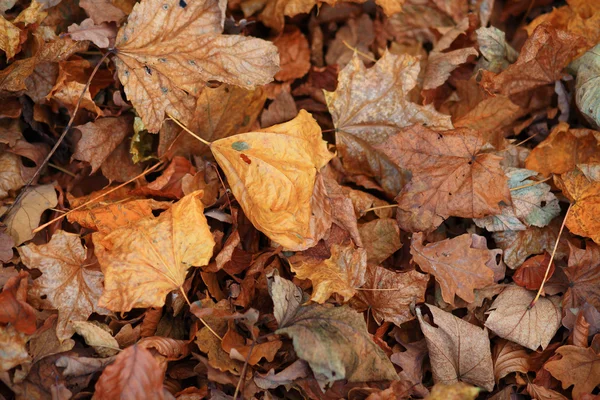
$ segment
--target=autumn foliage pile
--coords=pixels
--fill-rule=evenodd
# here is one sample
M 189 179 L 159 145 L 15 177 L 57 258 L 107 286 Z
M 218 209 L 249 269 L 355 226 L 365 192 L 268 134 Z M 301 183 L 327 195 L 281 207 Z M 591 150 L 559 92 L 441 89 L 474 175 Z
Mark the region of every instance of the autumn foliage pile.
M 0 399 L 353 399 L 599 399 L 600 393 L 600 8 L 599 0 L 448 0 L 0 0 L 0 357 Z

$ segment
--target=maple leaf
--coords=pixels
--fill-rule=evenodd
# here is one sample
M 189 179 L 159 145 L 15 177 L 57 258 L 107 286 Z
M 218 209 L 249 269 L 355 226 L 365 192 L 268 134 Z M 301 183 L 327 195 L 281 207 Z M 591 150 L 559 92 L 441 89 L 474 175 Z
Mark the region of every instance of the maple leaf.
M 365 309 L 369 308 L 375 320 L 379 323 L 383 321 L 391 322 L 398 326 L 415 318 L 410 311 L 410 307 L 417 303 L 425 302 L 425 293 L 429 279 L 429 275 L 420 273 L 414 270 L 407 272 L 400 273 L 391 271 L 383 267 L 371 265 L 367 268 L 366 277 L 366 282 L 358 292 L 356 299 L 360 301 Z
M 473 289 L 486 287 L 494 283 L 494 273 L 486 264 L 491 257 L 489 250 L 474 248 L 472 235 L 464 234 L 458 237 L 424 245 L 423 244 L 424 237 L 423 233 L 417 233 L 413 235 L 410 249 L 414 261 L 423 271 L 433 274 L 441 287 L 443 300 L 447 303 L 454 305 L 454 297 L 457 295 L 466 301 L 471 302 L 475 300 Z
M 120 398 L 143 398 L 151 400 L 162 400 L 166 398 L 163 392 L 163 385 L 164 373 L 148 350 L 138 345 L 132 345 L 117 355 L 115 362 L 105 368 L 103 372 L 95 386 L 95 393 L 94 397 L 100 400 L 106 400 Z
M 382 151 L 396 164 L 411 171 L 412 179 L 402 190 L 396 199 L 399 205 L 398 217 L 401 229 L 412 232 L 429 231 L 434 229 L 450 216 L 456 216 L 466 218 L 477 218 L 501 213 L 500 203 L 511 204 L 510 195 L 506 177 L 500 165 L 501 157 L 482 151 L 483 142 L 481 133 L 462 128 L 451 131 L 437 132 L 422 126 L 416 125 L 400 131 L 378 147 Z
M 45 296 L 50 306 L 59 311 L 58 325 L 56 330 L 58 338 L 62 341 L 71 337 L 75 331 L 72 324 L 77 321 L 86 321 L 93 312 L 105 314 L 98 306 L 98 300 L 102 293 L 103 287 L 103 275 L 96 265 L 86 266 L 86 249 L 81 243 L 81 238 L 77 235 L 59 230 L 54 233 L 50 241 L 44 245 L 29 244 L 18 248 L 23 263 L 30 268 L 36 268 L 43 272 L 41 276 L 35 280 L 30 294 L 39 297 Z
M 351 382 L 363 382 L 373 380 L 397 380 L 397 375 L 392 364 L 384 353 L 370 338 L 362 315 L 345 306 L 331 308 L 316 304 L 305 306 L 301 305 L 302 293 L 293 283 L 281 278 L 276 273 L 267 275 L 270 293 L 274 304 L 274 312 L 279 328 L 276 333 L 289 335 L 293 340 L 294 349 L 300 358 L 308 362 L 315 375 L 322 375 L 328 383 L 345 378 Z
M 452 128 L 449 116 L 437 112 L 432 105 L 421 106 L 407 100 L 408 93 L 416 86 L 420 67 L 418 59 L 407 54 L 397 56 L 386 51 L 372 68 L 367 70 L 357 54 L 339 74 L 336 92 L 323 91 L 336 129 L 336 146 L 347 172 L 374 177 L 389 196 L 395 196 L 408 180 L 409 176 L 402 166 L 394 165 L 382 150 L 373 147 L 384 142 L 399 129 L 414 124 L 424 124 L 442 129 Z
M 487 329 L 483 329 L 464 321 L 449 313 L 445 312 L 434 306 L 427 305 L 433 317 L 434 326 L 427 322 L 423 317 L 421 310 L 417 307 L 417 316 L 422 331 L 427 341 L 433 376 L 435 383 L 450 384 L 461 381 L 480 386 L 489 391 L 493 390 L 494 384 L 493 366 Z
M 557 349 L 555 352 L 563 356 L 560 360 L 549 361 L 544 367 L 556 378 L 562 382 L 563 390 L 573 385 L 573 398 L 577 398 L 586 393 L 591 393 L 600 383 L 600 356 L 594 352 L 593 348 L 584 348 L 576 346 L 566 345 Z
M 197 191 L 186 196 L 158 217 L 146 217 L 129 226 L 118 229 L 103 237 L 94 235 L 95 252 L 105 277 L 104 292 L 99 300 L 99 305 L 114 311 L 128 311 L 135 307 L 160 307 L 164 304 L 167 293 L 176 289 L 183 290 L 182 286 L 189 266 L 205 266 L 211 257 L 215 243 L 203 213 L 204 208 L 201 201 L 202 191 Z
M 543 350 L 548 345 L 560 326 L 562 308 L 560 304 L 560 296 L 541 297 L 530 307 L 535 297 L 534 293 L 518 286 L 509 286 L 495 300 L 488 311 L 489 315 L 485 323 L 488 328 L 499 336 L 512 341 L 533 350 L 537 350 L 541 346 Z
M 569 244 L 570 250 L 570 255 L 568 261 L 568 267 L 563 270 L 568 279 L 568 288 L 563 298 L 564 307 L 569 309 L 578 308 L 584 304 L 589 303 L 595 307 L 600 309 L 600 247 L 592 243 L 588 243 L 585 250 L 577 248 Z
M 322 181 L 316 178 L 317 172 L 334 156 L 327 150 L 326 143 L 322 140 L 320 127 L 308 112 L 301 110 L 297 117 L 291 121 L 253 132 L 245 133 L 218 140 L 211 144 L 211 150 L 228 179 L 232 192 L 253 225 L 272 240 L 291 250 L 303 250 L 313 246 L 325 232 L 318 225 L 314 215 L 318 208 L 329 207 Z
M 124 86 L 125 92 L 150 132 L 158 132 L 167 112 L 187 124 L 192 119 L 193 105 L 202 88 L 201 83 L 213 80 L 249 88 L 270 82 L 280 66 L 276 46 L 260 39 L 222 34 L 226 4 L 225 0 L 206 0 L 183 2 L 176 0 L 145 0 L 135 5 L 126 24 L 118 31 L 115 48 L 117 57 L 115 61 L 119 78 Z
M 341 295 L 346 303 L 356 294 L 356 289 L 365 283 L 365 275 L 367 264 L 367 252 L 361 248 L 355 249 L 353 245 L 347 246 L 333 245 L 331 248 L 331 257 L 325 260 L 321 260 L 314 262 L 309 260 L 291 265 L 291 269 L 296 275 L 297 279 L 310 279 L 313 286 L 312 301 L 322 304 L 334 293 Z

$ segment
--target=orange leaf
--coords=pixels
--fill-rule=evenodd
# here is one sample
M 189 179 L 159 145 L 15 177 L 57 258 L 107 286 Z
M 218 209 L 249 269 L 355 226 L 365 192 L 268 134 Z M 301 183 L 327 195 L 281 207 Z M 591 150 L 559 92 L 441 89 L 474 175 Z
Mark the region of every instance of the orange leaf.
M 524 264 L 515 271 L 513 278 L 516 284 L 530 290 L 538 290 L 542 284 L 550 258 L 550 254 L 546 252 L 544 254 L 532 257 L 526 260 Z M 551 264 L 550 270 L 547 276 L 547 281 L 552 276 L 555 270 L 554 262 Z
M 9 278 L 4 285 L 0 297 L 0 323 L 10 323 L 18 331 L 30 335 L 36 331 L 36 316 L 35 311 L 32 306 L 28 304 L 26 300 L 27 292 L 27 279 L 29 274 L 23 271 L 17 276 Z
M 574 384 L 572 397 L 576 399 L 586 393 L 591 393 L 600 383 L 600 356 L 594 352 L 593 348 L 584 348 L 576 346 L 566 345 L 557 349 L 555 352 L 563 356 L 560 360 L 549 361 L 544 367 L 556 378 L 562 382 L 563 390 Z

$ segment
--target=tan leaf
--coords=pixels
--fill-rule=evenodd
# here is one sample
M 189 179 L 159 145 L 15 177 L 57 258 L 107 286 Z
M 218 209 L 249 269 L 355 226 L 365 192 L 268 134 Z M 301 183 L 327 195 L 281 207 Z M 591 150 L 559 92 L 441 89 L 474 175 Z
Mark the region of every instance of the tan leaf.
M 27 59 L 18 60 L 12 63 L 6 68 L 0 71 L 0 91 L 18 92 L 27 89 L 26 80 L 33 72 L 36 65 L 36 58 L 25 58 Z
M 95 251 L 105 276 L 105 290 L 98 304 L 113 311 L 128 311 L 135 307 L 159 307 L 164 305 L 166 294 L 173 290 L 181 290 L 189 267 L 206 265 L 211 257 L 215 243 L 203 213 L 204 208 L 200 199 L 202 192 L 198 191 L 186 196 L 157 218 L 151 217 L 142 218 L 130 226 L 118 229 L 103 237 L 94 236 Z
M 490 250 L 473 248 L 473 238 L 468 233 L 454 238 L 423 245 L 424 233 L 415 233 L 412 238 L 411 249 L 413 260 L 425 272 L 433 274 L 441 287 L 443 300 L 447 303 L 454 305 L 454 297 L 457 295 L 469 303 L 475 301 L 474 289 L 484 288 L 494 283 L 494 272 L 486 264 L 491 257 Z
M 88 40 L 94 43 L 98 48 L 109 48 L 113 44 L 116 37 L 116 29 L 114 25 L 110 25 L 105 22 L 96 25 L 91 17 L 82 21 L 79 25 L 73 24 L 68 27 L 69 36 L 74 40 L 79 41 Z
M 394 162 L 411 171 L 413 175 L 411 180 L 402 190 L 396 199 L 400 205 L 399 214 L 400 227 L 411 232 L 432 231 L 451 215 L 466 218 L 479 218 L 501 212 L 500 203 L 511 204 L 507 178 L 500 165 L 501 157 L 483 151 L 484 142 L 481 133 L 467 129 L 439 132 L 416 125 L 405 129 L 390 138 L 378 147 Z
M 389 195 L 395 196 L 409 179 L 406 171 L 391 162 L 389 158 L 374 146 L 382 144 L 399 129 L 414 124 L 426 124 L 435 128 L 446 129 L 452 128 L 450 117 L 439 113 L 431 105 L 421 106 L 409 101 L 407 95 L 416 86 L 419 67 L 418 59 L 406 54 L 399 56 L 386 52 L 371 69 L 367 69 L 356 53 L 339 75 L 336 92 L 325 92 L 325 97 L 336 128 L 336 145 L 348 173 L 367 175 L 375 178 Z
M 86 344 L 93 347 L 101 357 L 107 357 L 115 355 L 119 352 L 119 345 L 115 338 L 107 331 L 108 327 L 102 327 L 96 323 L 85 321 L 74 321 L 72 325 L 75 331 L 85 339 Z
M 362 241 L 367 252 L 369 264 L 378 265 L 387 259 L 402 247 L 400 236 L 400 230 L 396 221 L 390 218 L 378 219 L 359 225 L 359 231 Z
M 345 24 L 337 29 L 334 40 L 328 43 L 325 59 L 326 65 L 337 65 L 341 68 L 345 67 L 352 59 L 357 52 L 365 57 L 373 58 L 375 57 L 370 48 L 375 40 L 374 22 L 369 15 L 365 13 L 355 18 L 349 18 Z
M 6 198 L 9 194 L 9 192 L 18 190 L 25 184 L 21 172 L 21 167 L 22 165 L 19 157 L 15 154 L 7 152 L 2 152 L 0 155 L 0 199 Z
M 519 344 L 532 350 L 536 350 L 541 346 L 544 350 L 561 325 L 561 301 L 559 296 L 540 297 L 533 307 L 529 308 L 536 294 L 518 286 L 509 286 L 495 300 L 488 311 L 489 315 L 484 325 L 499 336 Z
M 30 361 L 30 357 L 25 346 L 29 336 L 24 333 L 17 331 L 11 324 L 6 326 L 0 326 L 0 347 L 2 350 L 0 353 L 0 372 L 5 372 L 23 363 Z
M 7 60 L 11 60 L 15 55 L 19 51 L 21 42 L 21 30 L 17 27 L 11 22 L 7 20 L 0 14 L 0 50 L 3 50 L 6 54 Z
M 504 339 L 499 339 L 494 346 L 492 355 L 494 367 L 494 374 L 496 382 L 498 382 L 507 375 L 513 372 L 520 372 L 524 374 L 528 373 L 530 369 L 529 357 L 527 351 L 520 345 Z
M 451 399 L 458 400 L 474 400 L 478 397 L 480 390 L 479 388 L 460 382 L 448 384 L 437 383 L 432 387 L 430 395 L 426 397 L 426 400 L 447 400 Z
M 43 10 L 47 8 L 43 1 L 39 2 L 35 0 L 33 0 L 28 7 L 21 12 L 13 22 L 16 23 L 20 23 L 26 26 L 33 24 L 39 24 L 45 19 L 48 13 Z
M 534 399 L 541 400 L 569 400 L 565 396 L 553 390 L 544 387 L 539 385 L 536 385 L 532 383 L 527 383 L 527 391 Z
M 298 279 L 310 279 L 313 286 L 312 301 L 322 304 L 326 302 L 332 294 L 336 293 L 342 296 L 345 302 L 349 301 L 356 293 L 356 289 L 365 283 L 365 275 L 367 264 L 367 252 L 361 248 L 355 249 L 353 245 L 347 246 L 333 245 L 331 248 L 331 257 L 325 260 L 313 262 L 309 261 L 303 261 L 290 266 Z
M 95 386 L 95 391 L 94 398 L 99 400 L 128 399 L 133 399 L 142 398 L 150 400 L 164 400 L 163 385 L 164 373 L 149 351 L 137 345 L 133 345 L 120 353 L 116 358 L 113 364 L 106 367 Z
M 426 305 L 433 316 L 433 322 L 435 326 L 425 321 L 420 309 L 417 309 L 417 316 L 428 346 L 434 381 L 435 383 L 450 384 L 461 381 L 479 386 L 489 391 L 493 390 L 494 384 L 493 366 L 490 349 L 490 344 L 487 331 L 460 319 L 431 305 Z
M 563 357 L 559 360 L 549 361 L 544 367 L 556 378 L 562 382 L 563 390 L 574 384 L 572 397 L 576 399 L 586 393 L 591 393 L 600 383 L 600 357 L 591 347 L 587 348 L 577 347 L 579 346 L 564 345 L 555 351 Z
M 592 243 L 588 243 L 585 250 L 569 245 L 570 249 L 570 254 L 568 262 L 568 267 L 563 270 L 568 279 L 568 288 L 563 299 L 564 307 L 568 309 L 575 309 L 589 303 L 595 307 L 600 309 L 600 247 Z
M 248 88 L 269 83 L 278 69 L 279 63 L 276 47 L 263 40 L 235 35 L 222 35 L 226 2 L 222 0 L 208 0 L 184 2 L 177 0 L 145 0 L 135 5 L 128 19 L 128 23 L 121 28 L 116 39 L 116 63 L 119 79 L 123 83 L 126 93 L 150 132 L 158 132 L 167 112 L 186 123 L 191 121 L 194 100 L 192 96 L 199 96 L 203 82 L 215 80 Z
M 301 78 L 309 71 L 311 65 L 310 60 L 310 55 L 309 44 L 305 36 L 296 28 L 289 32 L 285 32 L 274 40 L 273 43 L 278 49 L 280 56 L 280 63 L 281 69 L 273 76 L 279 81 L 286 81 Z
M 333 156 L 328 150 L 321 136 L 321 129 L 309 113 L 303 110 L 292 121 L 254 132 L 240 134 L 213 142 L 210 149 L 227 177 L 232 191 L 248 218 L 258 230 L 264 233 L 272 240 L 291 250 L 303 250 L 315 244 L 315 232 L 311 220 L 315 208 L 311 203 L 314 190 L 320 188 L 315 183 L 317 173 Z M 324 196 L 326 192 L 323 186 Z
M 118 1 L 106 0 L 81 0 L 78 5 L 84 9 L 94 22 L 96 24 L 101 24 L 105 22 L 119 22 L 126 17 L 127 14 L 114 3 L 120 4 Z
M 434 89 L 444 84 L 452 72 L 460 65 L 467 62 L 470 56 L 478 56 L 478 52 L 472 47 L 460 49 L 447 52 L 441 52 L 433 51 L 429 56 L 424 78 L 423 89 L 425 90 Z
M 358 292 L 356 298 L 364 303 L 365 307 L 370 309 L 375 320 L 379 323 L 383 321 L 391 322 L 398 326 L 415 318 L 410 311 L 412 306 L 425 301 L 425 293 L 429 279 L 429 275 L 420 273 L 414 270 L 407 272 L 394 272 L 382 267 L 372 265 L 367 268 L 366 278 L 366 282 Z
M 24 194 L 20 202 L 12 208 L 5 218 L 4 222 L 7 227 L 7 233 L 11 235 L 14 240 L 16 246 L 34 237 L 33 231 L 38 225 L 42 214 L 49 208 L 56 207 L 58 200 L 53 184 L 48 184 L 35 187 L 30 187 Z
M 89 162 L 92 167 L 91 173 L 95 172 L 100 168 L 102 164 L 124 139 L 128 135 L 133 133 L 133 119 L 129 116 L 123 116 L 119 117 L 111 117 L 101 118 L 95 121 L 74 127 L 82 132 L 82 137 L 76 145 L 72 158 Z
M 42 245 L 29 244 L 18 248 L 22 262 L 30 268 L 35 268 L 41 271 L 42 275 L 34 281 L 34 285 L 31 291 L 31 295 L 39 297 L 45 296 L 50 305 L 59 311 L 58 324 L 56 330 L 58 337 L 61 341 L 70 338 L 75 331 L 72 324 L 77 321 L 86 321 L 93 312 L 104 314 L 98 307 L 98 300 L 102 293 L 103 287 L 103 275 L 96 265 L 86 265 L 86 249 L 81 243 L 81 238 L 77 235 L 59 230 L 53 234 L 49 243 Z

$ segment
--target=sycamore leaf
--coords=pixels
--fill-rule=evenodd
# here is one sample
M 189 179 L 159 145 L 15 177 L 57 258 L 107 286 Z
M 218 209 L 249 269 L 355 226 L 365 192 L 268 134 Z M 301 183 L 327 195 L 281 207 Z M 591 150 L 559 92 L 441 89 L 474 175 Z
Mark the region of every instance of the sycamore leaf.
M 423 233 L 417 233 L 413 235 L 410 251 L 413 257 L 413 261 L 425 272 L 433 274 L 441 287 L 443 300 L 447 303 L 454 305 L 454 297 L 457 295 L 469 303 L 475 300 L 474 290 L 488 286 L 494 283 L 494 271 L 486 265 L 492 255 L 488 249 L 473 248 L 473 237 L 469 234 L 464 234 L 458 237 L 424 245 L 423 244 L 424 237 Z
M 417 315 L 421 329 L 427 341 L 433 376 L 435 383 L 450 384 L 461 381 L 479 386 L 489 391 L 493 389 L 494 383 L 493 367 L 487 329 L 482 329 L 436 307 L 431 305 L 427 305 L 433 317 L 434 326 L 425 320 L 420 309 L 417 307 Z
M 568 262 L 568 266 L 564 271 L 568 279 L 568 287 L 563 300 L 565 308 L 571 309 L 578 308 L 587 303 L 589 303 L 600 310 L 600 247 L 592 243 L 587 243 L 586 249 L 580 249 L 570 245 L 570 254 Z
M 417 303 L 425 302 L 425 293 L 429 279 L 429 275 L 420 273 L 414 270 L 400 273 L 391 271 L 383 267 L 371 265 L 367 268 L 366 278 L 366 282 L 358 292 L 356 298 L 363 304 L 365 308 L 369 308 L 375 320 L 379 323 L 386 321 L 391 322 L 398 326 L 415 318 L 409 308 Z
M 23 263 L 30 268 L 39 269 L 43 274 L 34 281 L 31 295 L 38 297 L 45 296 L 51 306 L 59 311 L 58 325 L 56 330 L 58 338 L 62 341 L 71 337 L 75 331 L 72 324 L 77 321 L 86 321 L 93 312 L 104 314 L 98 307 L 98 300 L 102 293 L 103 287 L 103 275 L 96 265 L 86 266 L 86 249 L 81 243 L 81 238 L 77 235 L 59 230 L 52 235 L 51 241 L 44 245 L 29 244 L 18 248 Z
M 295 294 L 297 289 L 294 284 L 281 278 L 276 274 L 271 273 L 268 277 L 269 290 L 275 306 L 275 316 L 280 327 L 275 333 L 289 335 L 293 340 L 294 349 L 300 359 L 307 361 L 316 376 L 323 376 L 328 383 L 345 378 L 351 382 L 364 382 L 374 380 L 397 380 L 397 375 L 393 366 L 385 354 L 372 340 L 368 332 L 362 315 L 346 306 L 338 307 L 326 307 L 318 304 L 300 305 Z
M 126 24 L 119 30 L 115 45 L 117 71 L 126 93 L 150 132 L 158 132 L 167 112 L 187 124 L 191 121 L 194 100 L 200 93 L 204 82 L 215 80 L 248 88 L 269 83 L 278 69 L 279 61 L 276 47 L 268 41 L 235 35 L 223 35 L 226 0 L 199 0 L 186 2 L 177 0 L 144 0 L 135 5 Z
M 600 383 L 600 355 L 596 354 L 591 347 L 585 348 L 570 345 L 566 345 L 557 349 L 556 353 L 562 355 L 562 359 L 549 361 L 544 367 L 557 379 L 561 381 L 564 390 L 573 384 L 573 398 L 578 399 L 582 394 L 591 393 Z
M 345 302 L 349 301 L 356 293 L 356 289 L 365 283 L 365 275 L 367 264 L 367 253 L 365 249 L 361 248 L 355 249 L 353 245 L 348 246 L 334 245 L 331 248 L 331 258 L 324 260 L 319 260 L 315 262 L 305 261 L 292 265 L 291 268 L 298 279 L 310 279 L 313 286 L 313 291 L 311 300 L 321 304 L 327 301 L 332 294 L 336 293 L 342 296 Z
M 255 227 L 274 241 L 291 250 L 303 250 L 313 246 L 323 235 L 316 227 L 317 222 L 313 216 L 316 210 L 311 199 L 316 190 L 325 191 L 321 180 L 316 179 L 317 171 L 327 164 L 333 156 L 327 149 L 326 143 L 321 136 L 321 128 L 308 112 L 301 110 L 297 117 L 291 121 L 253 132 L 239 134 L 213 142 L 211 146 L 212 153 L 227 177 L 233 194 L 240 204 L 245 214 Z M 315 186 L 316 181 L 322 183 Z M 328 201 L 322 197 L 320 201 Z
M 557 197 L 551 191 L 550 185 L 527 179 L 530 177 L 537 175 L 537 173 L 526 169 L 512 168 L 508 168 L 505 173 L 508 178 L 508 186 L 512 189 L 511 193 L 512 205 L 501 205 L 502 214 L 473 219 L 477 226 L 482 227 L 492 232 L 510 230 L 514 231 L 526 229 L 529 226 L 543 227 L 549 224 L 551 220 L 560 214 L 560 208 Z
M 146 217 L 129 226 L 118 229 L 103 237 L 94 236 L 95 251 L 105 277 L 105 289 L 98 304 L 113 311 L 128 311 L 135 307 L 159 307 L 164 305 L 166 295 L 172 290 L 181 289 L 188 269 L 192 266 L 202 266 L 207 264 L 211 257 L 215 243 L 203 213 L 204 209 L 201 199 L 202 191 L 196 191 L 186 196 L 158 217 Z
M 103 372 L 95 386 L 95 391 L 94 398 L 100 400 L 125 399 L 131 399 L 142 398 L 150 400 L 164 400 L 163 387 L 164 372 L 152 355 L 149 350 L 134 344 L 118 354 L 114 362 L 105 368 Z
M 95 349 L 96 353 L 102 357 L 108 357 L 117 354 L 119 350 L 119 344 L 109 331 L 106 325 L 103 326 L 98 323 L 85 321 L 76 321 L 72 323 L 72 325 L 75 331 L 85 339 L 86 344 L 87 344 Z
M 517 286 L 509 286 L 496 299 L 488 311 L 490 315 L 484 325 L 499 336 L 512 341 L 533 350 L 537 350 L 539 346 L 546 348 L 557 331 L 561 324 L 561 300 L 559 296 L 540 297 L 532 308 L 530 306 L 536 293 Z
M 481 133 L 467 129 L 460 128 L 452 131 L 438 132 L 416 125 L 402 130 L 379 146 L 380 150 L 387 154 L 394 163 L 411 171 L 413 176 L 411 180 L 402 190 L 396 199 L 400 206 L 398 216 L 401 228 L 411 232 L 432 231 L 451 215 L 466 218 L 477 218 L 501 213 L 500 203 L 511 204 L 510 193 L 507 183 L 508 180 L 500 165 L 501 157 L 481 151 L 485 143 Z
M 407 54 L 397 56 L 386 51 L 372 68 L 367 69 L 356 53 L 352 59 L 339 74 L 336 92 L 323 92 L 336 129 L 336 145 L 346 169 L 349 173 L 366 175 L 374 178 L 390 196 L 395 196 L 410 178 L 403 166 L 394 165 L 391 161 L 381 150 L 373 147 L 384 142 L 400 128 L 415 124 L 423 124 L 442 129 L 452 128 L 449 116 L 437 112 L 432 105 L 422 106 L 408 101 L 408 94 L 417 84 L 417 77 L 420 69 L 418 59 Z

